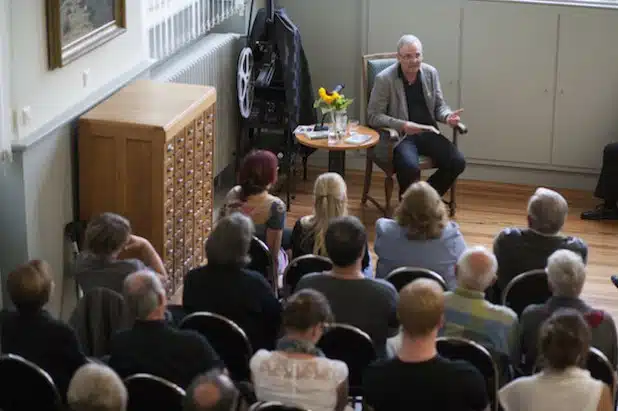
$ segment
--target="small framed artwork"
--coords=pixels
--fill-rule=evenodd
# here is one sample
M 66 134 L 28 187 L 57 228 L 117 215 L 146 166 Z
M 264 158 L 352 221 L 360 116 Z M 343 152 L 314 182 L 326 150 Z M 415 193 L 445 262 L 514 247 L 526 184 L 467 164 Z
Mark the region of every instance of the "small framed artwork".
M 48 51 L 49 69 L 62 67 L 86 54 L 121 34 L 126 30 L 125 0 L 46 0 Z

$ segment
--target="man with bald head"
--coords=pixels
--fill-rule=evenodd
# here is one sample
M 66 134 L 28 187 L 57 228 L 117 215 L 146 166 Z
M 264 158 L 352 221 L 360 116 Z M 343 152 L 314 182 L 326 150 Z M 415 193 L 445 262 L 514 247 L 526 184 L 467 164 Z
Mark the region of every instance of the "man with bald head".
M 197 377 L 194 380 L 188 388 L 184 400 L 183 411 L 240 411 L 248 408 L 239 391 L 229 377 L 219 370 L 215 369 Z
M 136 373 L 148 373 L 168 380 L 185 389 L 196 375 L 214 368 L 222 368 L 223 364 L 208 342 L 202 335 L 190 330 L 178 330 L 172 327 L 165 321 L 166 305 L 166 296 L 165 291 L 157 274 L 147 269 L 129 275 L 124 282 L 123 292 L 126 303 L 135 320 L 132 329 L 119 332 L 112 339 L 109 365 L 123 378 Z
M 460 410 L 482 411 L 488 408 L 489 402 L 484 379 L 478 370 L 465 361 L 452 361 L 442 357 L 436 351 L 436 337 L 444 321 L 445 299 L 441 286 L 432 279 L 418 279 L 401 289 L 397 310 L 398 317 L 402 328 L 401 345 L 395 358 L 379 361 L 371 365 L 365 373 L 363 384 L 365 401 L 375 411 L 394 411 L 414 409 L 451 411 Z
M 445 323 L 440 333 L 440 335 L 462 337 L 473 340 L 497 352 L 509 355 L 515 343 L 518 322 L 516 313 L 508 307 L 492 304 L 485 299 L 485 291 L 495 282 L 498 264 L 495 256 L 484 247 L 476 246 L 467 249 L 459 258 L 456 268 L 457 288 L 445 294 Z

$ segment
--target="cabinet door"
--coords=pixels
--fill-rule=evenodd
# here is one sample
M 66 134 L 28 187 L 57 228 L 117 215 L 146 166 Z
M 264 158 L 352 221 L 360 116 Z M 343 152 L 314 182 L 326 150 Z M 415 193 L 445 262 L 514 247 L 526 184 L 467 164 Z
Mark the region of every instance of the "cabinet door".
M 552 163 L 561 166 L 589 168 L 600 168 L 603 148 L 609 142 L 618 140 L 618 124 L 616 110 L 618 106 L 618 48 L 615 44 L 618 34 L 618 10 L 588 10 L 577 8 L 562 8 L 560 15 L 558 74 Z
M 469 127 L 469 134 L 461 138 L 461 148 L 467 158 L 504 162 L 546 164 L 550 163 L 557 38 L 558 12 L 548 6 L 524 4 L 514 4 L 470 1 L 465 5 L 463 25 L 462 66 L 462 106 L 465 110 L 461 118 Z
M 368 31 L 367 35 L 368 45 L 367 54 L 378 53 L 395 52 L 397 43 L 400 37 L 405 34 L 412 34 L 418 37 L 423 44 L 424 61 L 436 67 L 439 72 L 441 84 L 445 98 L 448 104 L 455 109 L 459 101 L 459 60 L 460 28 L 461 13 L 460 0 L 368 0 Z

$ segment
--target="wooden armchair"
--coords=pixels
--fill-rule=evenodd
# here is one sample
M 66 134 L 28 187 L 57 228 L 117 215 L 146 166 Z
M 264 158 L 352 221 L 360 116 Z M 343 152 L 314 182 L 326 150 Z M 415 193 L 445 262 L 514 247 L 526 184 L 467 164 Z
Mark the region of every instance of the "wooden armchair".
M 383 128 L 376 131 L 380 133 L 381 144 L 367 150 L 366 165 L 364 180 L 364 187 L 361 202 L 364 206 L 369 199 L 387 218 L 391 216 L 391 201 L 394 185 L 393 146 L 399 135 L 399 131 L 389 128 Z M 376 75 L 397 61 L 396 53 L 377 53 L 363 56 L 362 85 L 362 111 L 367 119 L 367 106 Z M 383 206 L 369 194 L 374 163 L 385 172 L 385 205 Z M 445 202 L 449 207 L 451 217 L 455 216 L 456 204 L 456 182 L 450 187 L 450 201 Z M 467 127 L 461 122 L 453 130 L 453 135 L 452 139 L 455 146 L 458 146 L 458 134 L 467 134 Z M 419 163 L 422 170 L 435 168 L 430 158 L 421 155 Z

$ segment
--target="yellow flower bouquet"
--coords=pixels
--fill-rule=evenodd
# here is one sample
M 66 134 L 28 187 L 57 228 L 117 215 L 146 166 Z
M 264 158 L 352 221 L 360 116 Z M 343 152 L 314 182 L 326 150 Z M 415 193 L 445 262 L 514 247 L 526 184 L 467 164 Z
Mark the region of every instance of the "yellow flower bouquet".
M 323 114 L 334 111 L 341 111 L 346 110 L 349 105 L 353 102 L 353 99 L 346 98 L 343 94 L 341 94 L 337 91 L 327 92 L 325 88 L 321 87 L 318 91 L 318 97 L 314 103 L 314 108 L 319 108 Z

